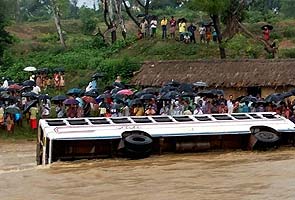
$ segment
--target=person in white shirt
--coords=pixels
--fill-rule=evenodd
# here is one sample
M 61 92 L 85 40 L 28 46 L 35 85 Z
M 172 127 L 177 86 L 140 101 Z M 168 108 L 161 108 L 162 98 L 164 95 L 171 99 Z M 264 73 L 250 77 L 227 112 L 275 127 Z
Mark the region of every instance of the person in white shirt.
M 227 101 L 228 114 L 234 113 L 233 112 L 234 107 L 233 102 L 233 95 L 229 95 L 229 99 Z
M 36 93 L 34 94 L 39 94 L 41 91 L 40 87 L 36 85 L 34 86 L 33 87 L 32 92 Z
M 3 83 L 2 88 L 8 88 L 9 84 L 8 85 L 8 80 L 6 78 Z
M 157 20 L 155 19 L 153 19 L 150 24 L 151 32 L 151 37 L 156 37 L 156 32 L 157 24 Z

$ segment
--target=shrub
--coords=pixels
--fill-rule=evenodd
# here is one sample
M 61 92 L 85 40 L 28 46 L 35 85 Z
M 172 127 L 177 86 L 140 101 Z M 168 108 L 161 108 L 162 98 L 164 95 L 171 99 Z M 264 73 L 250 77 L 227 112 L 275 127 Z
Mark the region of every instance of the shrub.
M 295 58 L 295 48 L 290 48 L 292 49 L 284 49 L 280 51 L 281 57 L 286 58 Z
M 293 38 L 295 34 L 295 28 L 293 27 L 288 26 L 284 28 L 283 32 L 283 36 L 289 38 Z

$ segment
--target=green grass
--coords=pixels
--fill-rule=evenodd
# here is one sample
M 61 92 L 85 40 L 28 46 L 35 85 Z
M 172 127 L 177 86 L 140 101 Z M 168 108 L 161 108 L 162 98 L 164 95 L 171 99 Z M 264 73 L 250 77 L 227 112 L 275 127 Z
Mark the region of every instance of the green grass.
M 36 140 L 37 136 L 37 131 L 34 131 L 30 129 L 29 125 L 24 121 L 23 122 L 23 126 L 21 127 L 17 125 L 15 125 L 14 129 L 14 133 L 9 133 L 4 129 L 0 129 L 1 134 L 0 135 L 0 139 L 9 140 L 18 140 L 22 139 L 31 140 Z

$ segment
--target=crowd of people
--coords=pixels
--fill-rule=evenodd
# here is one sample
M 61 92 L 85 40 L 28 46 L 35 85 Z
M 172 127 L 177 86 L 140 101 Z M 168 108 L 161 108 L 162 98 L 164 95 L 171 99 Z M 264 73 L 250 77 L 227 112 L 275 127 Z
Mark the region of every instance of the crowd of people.
M 160 21 L 160 27 L 158 24 L 157 17 L 152 16 L 150 20 L 147 18 L 142 19 L 138 33 L 138 39 L 146 38 L 148 37 L 155 38 L 157 32 L 158 26 L 161 30 L 162 34 L 162 39 L 164 40 L 169 38 L 178 40 L 187 44 L 190 43 L 196 43 L 196 31 L 199 33 L 200 43 L 205 43 L 209 44 L 211 40 L 212 41 L 217 42 L 217 34 L 212 24 L 213 23 L 202 23 L 198 27 L 193 23 L 188 23 L 185 18 L 181 18 L 177 20 L 172 15 L 170 19 L 163 17 Z M 177 36 L 177 30 L 178 32 L 179 38 L 175 37 Z
M 37 86 L 38 74 L 35 79 L 30 81 L 32 85 L 26 85 L 27 81 L 22 84 L 7 84 L 8 80 L 4 80 L 2 87 L 0 89 L 0 127 L 8 132 L 13 132 L 15 125 L 22 126 L 25 120 L 32 130 L 37 130 L 38 119 L 55 118 L 104 117 L 139 116 L 160 115 L 198 115 L 216 113 L 230 113 L 265 112 L 275 112 L 295 122 L 295 101 L 291 101 L 288 97 L 293 95 L 285 96 L 278 101 L 266 100 L 258 97 L 248 96 L 241 98 L 234 98 L 232 94 L 225 98 L 222 90 L 205 90 L 199 91 L 204 88 L 192 84 L 182 83 L 182 84 L 172 81 L 159 88 L 145 88 L 139 91 L 125 88 L 119 75 L 113 84 L 105 91 L 99 94 L 96 81 L 97 77 L 93 77 L 85 89 L 73 88 L 69 90 L 65 95 L 58 95 L 52 98 L 46 94 L 42 94 L 33 89 Z M 43 91 L 47 88 L 42 84 L 39 89 Z M 55 85 L 57 89 L 61 85 Z

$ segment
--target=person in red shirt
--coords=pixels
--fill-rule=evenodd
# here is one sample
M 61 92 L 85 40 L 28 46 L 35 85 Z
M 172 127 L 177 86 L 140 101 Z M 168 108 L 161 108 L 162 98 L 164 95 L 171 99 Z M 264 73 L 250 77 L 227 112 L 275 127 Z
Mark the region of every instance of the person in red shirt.
M 264 39 L 264 40 L 269 41 L 270 37 L 270 30 L 266 27 L 265 26 L 263 31 Z

